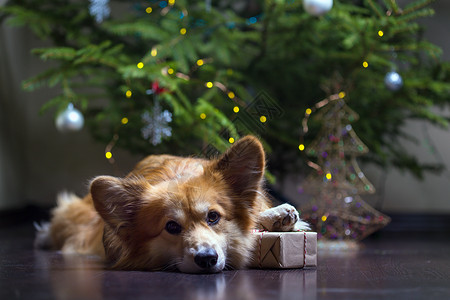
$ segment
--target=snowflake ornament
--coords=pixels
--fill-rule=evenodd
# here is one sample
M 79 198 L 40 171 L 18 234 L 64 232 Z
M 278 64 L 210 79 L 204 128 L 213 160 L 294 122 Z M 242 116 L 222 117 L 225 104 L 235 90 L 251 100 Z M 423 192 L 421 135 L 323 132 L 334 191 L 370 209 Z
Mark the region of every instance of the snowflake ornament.
M 101 23 L 105 18 L 109 17 L 110 13 L 109 0 L 88 0 L 90 1 L 89 10 L 90 14 L 94 17 L 97 23 Z
M 172 129 L 169 124 L 172 120 L 172 113 L 167 110 L 162 110 L 159 102 L 155 102 L 152 112 L 146 111 L 141 116 L 142 120 L 145 124 L 141 131 L 143 137 L 155 146 L 161 143 L 163 138 L 171 137 L 172 133 Z

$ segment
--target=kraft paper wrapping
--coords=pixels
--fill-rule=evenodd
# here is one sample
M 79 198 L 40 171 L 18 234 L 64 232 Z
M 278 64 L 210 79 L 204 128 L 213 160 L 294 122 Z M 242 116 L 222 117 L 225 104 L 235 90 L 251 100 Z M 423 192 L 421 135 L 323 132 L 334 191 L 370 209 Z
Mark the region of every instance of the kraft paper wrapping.
M 317 234 L 314 232 L 254 232 L 253 234 L 258 235 L 258 240 L 253 255 L 252 261 L 250 266 L 256 268 L 292 268 L 317 267 Z

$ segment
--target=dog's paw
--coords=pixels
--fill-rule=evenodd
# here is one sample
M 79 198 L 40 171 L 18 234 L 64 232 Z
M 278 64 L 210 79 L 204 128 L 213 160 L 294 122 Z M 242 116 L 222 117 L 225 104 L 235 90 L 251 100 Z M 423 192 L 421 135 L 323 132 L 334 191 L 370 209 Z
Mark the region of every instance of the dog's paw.
M 305 222 L 301 220 L 297 211 L 292 205 L 287 204 L 283 204 L 276 207 L 267 210 L 261 213 L 259 221 L 263 228 L 270 231 L 283 231 L 281 232 L 294 231 L 305 230 L 309 229 L 309 225 Z
M 36 236 L 34 242 L 34 247 L 38 249 L 50 249 L 52 244 L 51 242 L 50 233 L 50 223 L 46 222 L 40 222 L 42 223 L 34 222 L 33 224 L 36 230 Z

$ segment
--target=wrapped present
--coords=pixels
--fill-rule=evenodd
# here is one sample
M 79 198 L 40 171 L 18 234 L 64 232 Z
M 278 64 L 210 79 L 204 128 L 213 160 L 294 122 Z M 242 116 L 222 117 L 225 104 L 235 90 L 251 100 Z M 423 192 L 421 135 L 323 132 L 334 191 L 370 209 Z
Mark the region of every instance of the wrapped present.
M 317 267 L 317 233 L 313 232 L 256 232 L 258 231 L 252 233 L 258 235 L 258 240 L 253 255 L 250 267 L 257 268 L 292 268 Z

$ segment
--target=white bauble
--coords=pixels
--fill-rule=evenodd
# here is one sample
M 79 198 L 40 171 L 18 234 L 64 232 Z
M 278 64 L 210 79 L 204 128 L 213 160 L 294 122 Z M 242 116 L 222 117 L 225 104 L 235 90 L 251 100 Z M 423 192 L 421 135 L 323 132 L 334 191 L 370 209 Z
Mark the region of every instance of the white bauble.
M 403 85 L 403 81 L 401 75 L 394 71 L 390 71 L 392 72 L 388 72 L 385 77 L 384 82 L 387 88 L 392 91 L 396 91 L 400 89 Z
M 60 113 L 58 115 L 55 122 L 56 128 L 61 132 L 77 131 L 81 130 L 84 124 L 84 118 L 82 114 L 78 109 L 74 108 L 73 104 L 71 102 L 66 109 Z
M 314 16 L 320 16 L 326 13 L 332 8 L 333 4 L 333 0 L 303 0 L 303 6 L 306 12 Z

